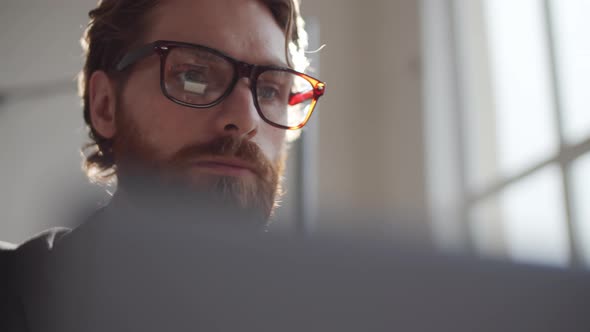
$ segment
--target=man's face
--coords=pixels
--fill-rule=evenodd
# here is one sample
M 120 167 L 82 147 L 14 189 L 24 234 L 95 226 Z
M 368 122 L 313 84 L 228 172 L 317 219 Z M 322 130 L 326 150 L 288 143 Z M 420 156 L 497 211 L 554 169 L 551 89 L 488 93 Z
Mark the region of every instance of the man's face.
M 137 171 L 137 165 L 149 172 L 151 181 L 161 186 L 180 186 L 207 192 L 241 208 L 257 209 L 268 217 L 273 207 L 284 160 L 285 131 L 268 125 L 259 116 L 254 105 L 248 79 L 241 79 L 227 98 L 219 105 L 206 109 L 195 109 L 175 104 L 163 95 L 160 88 L 159 56 L 154 55 L 139 62 L 131 69 L 128 79 L 118 92 L 115 117 L 116 129 L 114 137 L 114 150 L 120 187 L 125 191 L 126 181 Z M 221 51 L 236 59 L 253 64 L 286 66 L 284 34 L 265 5 L 257 0 L 165 0 L 153 11 L 144 43 L 160 40 L 172 40 L 204 45 Z

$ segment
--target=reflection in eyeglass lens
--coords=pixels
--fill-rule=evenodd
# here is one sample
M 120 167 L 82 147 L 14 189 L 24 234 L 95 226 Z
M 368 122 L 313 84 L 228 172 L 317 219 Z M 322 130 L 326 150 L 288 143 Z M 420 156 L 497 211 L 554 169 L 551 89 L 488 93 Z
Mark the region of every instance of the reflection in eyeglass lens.
M 172 97 L 183 102 L 198 105 L 204 105 L 209 104 L 220 98 L 228 87 L 233 76 L 233 65 L 226 60 L 208 51 L 182 48 L 176 48 L 172 50 L 167 59 L 167 70 L 165 83 L 168 94 Z
M 187 67 L 187 71 L 180 71 L 179 77 L 184 83 L 184 89 L 185 91 L 201 95 L 203 95 L 207 89 L 208 85 L 208 74 L 209 68 L 202 66 L 196 66 L 184 65 Z

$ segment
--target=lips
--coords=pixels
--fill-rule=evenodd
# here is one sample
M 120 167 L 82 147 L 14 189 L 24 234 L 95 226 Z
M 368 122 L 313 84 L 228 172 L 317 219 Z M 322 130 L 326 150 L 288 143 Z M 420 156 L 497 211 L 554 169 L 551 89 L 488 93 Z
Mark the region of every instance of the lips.
M 197 160 L 191 163 L 194 167 L 207 172 L 221 175 L 238 176 L 244 176 L 248 174 L 257 174 L 256 169 L 253 164 L 238 159 L 232 158 L 215 158 L 217 159 L 205 160 Z

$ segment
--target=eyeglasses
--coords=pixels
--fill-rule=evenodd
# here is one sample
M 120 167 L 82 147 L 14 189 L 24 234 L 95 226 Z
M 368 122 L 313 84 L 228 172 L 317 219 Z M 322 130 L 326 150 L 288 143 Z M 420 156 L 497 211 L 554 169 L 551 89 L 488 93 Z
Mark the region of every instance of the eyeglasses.
M 124 71 L 135 63 L 155 53 L 160 56 L 160 84 L 162 92 L 167 98 L 178 104 L 199 109 L 209 108 L 219 104 L 231 93 L 241 77 L 250 78 L 250 87 L 255 107 L 263 120 L 274 127 L 293 130 L 302 128 L 308 121 L 319 99 L 325 93 L 325 83 L 303 73 L 287 68 L 276 66 L 260 66 L 239 61 L 217 50 L 201 45 L 171 41 L 156 41 L 131 51 L 122 58 L 116 67 L 116 71 Z

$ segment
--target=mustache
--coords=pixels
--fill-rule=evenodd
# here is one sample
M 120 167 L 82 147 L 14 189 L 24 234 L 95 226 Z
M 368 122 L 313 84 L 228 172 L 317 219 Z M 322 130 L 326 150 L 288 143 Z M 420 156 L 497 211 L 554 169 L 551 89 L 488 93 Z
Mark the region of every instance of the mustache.
M 188 145 L 182 148 L 173 155 L 171 159 L 173 163 L 180 165 L 189 160 L 199 157 L 207 156 L 214 157 L 218 156 L 238 158 L 253 165 L 258 175 L 263 176 L 268 174 L 272 164 L 265 156 L 260 148 L 257 144 L 250 141 L 235 138 L 232 136 L 223 136 L 206 143 Z

